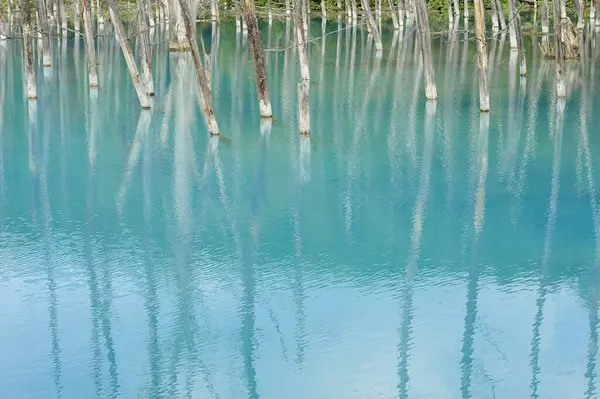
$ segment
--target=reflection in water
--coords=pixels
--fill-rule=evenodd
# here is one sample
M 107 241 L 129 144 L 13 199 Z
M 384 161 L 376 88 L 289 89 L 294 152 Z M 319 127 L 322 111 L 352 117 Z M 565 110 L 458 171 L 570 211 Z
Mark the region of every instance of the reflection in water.
M 471 46 L 456 28 L 432 44 L 445 81 L 437 105 L 420 101 L 422 64 L 414 24 L 394 34 L 383 25 L 386 54 L 376 58 L 371 40 L 358 25 L 331 27 L 314 23 L 315 107 L 318 135 L 298 137 L 295 114 L 297 59 L 291 41 L 291 23 L 274 21 L 263 33 L 275 50 L 266 55 L 268 78 L 274 82 L 278 119 L 260 121 L 251 110 L 254 87 L 246 39 L 229 24 L 200 24 L 210 62 L 215 105 L 227 116 L 225 137 L 200 138 L 202 115 L 189 54 L 168 53 L 162 27 L 155 30 L 156 104 L 151 112 L 139 110 L 113 36 L 98 36 L 101 89 L 88 91 L 82 42 L 57 38 L 53 74 L 39 82 L 47 101 L 23 101 L 20 49 L 12 40 L 0 45 L 0 178 L 2 221 L 0 225 L 0 298 L 3 304 L 0 372 L 9 397 L 340 397 L 428 397 L 434 386 L 438 397 L 526 397 L 565 397 L 574 391 L 597 397 L 600 218 L 596 195 L 599 142 L 591 132 L 599 123 L 594 107 L 599 94 L 594 73 L 598 53 L 592 32 L 585 34 L 586 62 L 579 65 L 571 102 L 556 102 L 547 78 L 548 61 L 534 58 L 526 92 L 506 73 L 513 68 L 501 35 L 490 46 L 491 93 L 498 108 L 488 115 L 477 111 L 477 75 Z M 489 335 L 504 337 L 501 354 Z M 533 38 L 525 38 L 530 55 Z M 523 360 L 523 345 L 531 356 Z
M 553 145 L 554 149 L 550 198 L 546 224 L 546 228 L 544 248 L 540 274 L 537 303 L 537 312 L 534 319 L 533 327 L 531 356 L 532 380 L 530 386 L 532 390 L 531 398 L 538 398 L 539 394 L 538 390 L 540 369 L 539 361 L 541 336 L 540 331 L 543 320 L 543 314 L 548 288 L 548 270 L 551 252 L 553 234 L 555 229 L 560 181 L 560 173 L 562 146 L 562 133 L 564 121 L 564 116 L 565 104 L 564 100 L 558 99 L 556 107 L 555 134 L 553 138 Z
M 398 389 L 400 398 L 407 398 L 409 378 L 408 368 L 410 337 L 412 331 L 413 305 L 413 285 L 418 269 L 424 220 L 426 213 L 426 207 L 429 194 L 430 172 L 432 157 L 436 116 L 436 102 L 427 101 L 425 113 L 424 144 L 416 201 L 413 211 L 409 250 L 404 280 L 404 287 L 402 296 L 403 306 L 400 337 L 398 377 L 399 381 Z

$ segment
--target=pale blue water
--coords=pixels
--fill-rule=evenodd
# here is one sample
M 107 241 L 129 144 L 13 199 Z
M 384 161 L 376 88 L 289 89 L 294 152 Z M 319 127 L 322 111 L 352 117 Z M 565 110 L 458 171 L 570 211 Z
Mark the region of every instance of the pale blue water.
M 596 41 L 585 42 L 595 61 L 568 64 L 567 80 L 570 91 L 563 113 L 554 96 L 554 64 L 543 60 L 531 36 L 526 38 L 529 74 L 522 84 L 506 42 L 490 41 L 491 113 L 480 120 L 473 42 L 438 36 L 433 44 L 439 95 L 438 105 L 426 107 L 418 54 L 410 32 L 394 44 L 390 24 L 384 26 L 384 54 L 378 63 L 363 31 L 337 31 L 337 21 L 329 21 L 326 41 L 317 40 L 310 49 L 312 138 L 303 141 L 296 132 L 298 61 L 292 50 L 265 53 L 275 120 L 271 127 L 261 126 L 248 47 L 230 23 L 222 23 L 212 79 L 214 107 L 224 139 L 209 139 L 200 112 L 192 65 L 184 55 L 167 55 L 163 32 L 154 32 L 154 75 L 157 92 L 152 112 L 141 112 L 119 48 L 111 36 L 98 39 L 100 91 L 90 97 L 82 40 L 53 41 L 53 68 L 45 73 L 38 67 L 38 104 L 29 106 L 23 92 L 20 42 L 0 43 L 0 397 L 5 398 L 398 398 L 596 398 L 600 256 L 599 218 L 595 186 L 599 184 L 598 101 Z M 277 22 L 263 26 L 265 45 L 287 47 L 285 23 Z M 311 36 L 321 36 L 321 23 L 314 21 Z M 211 25 L 199 25 L 210 41 Z

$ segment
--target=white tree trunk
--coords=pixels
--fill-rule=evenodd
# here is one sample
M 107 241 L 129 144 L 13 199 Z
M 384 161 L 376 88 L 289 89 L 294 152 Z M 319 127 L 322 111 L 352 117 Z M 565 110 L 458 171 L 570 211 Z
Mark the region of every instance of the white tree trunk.
M 419 34 L 421 51 L 423 62 L 424 72 L 425 92 L 427 100 L 437 100 L 437 93 L 431 47 L 431 43 L 429 21 L 426 9 L 425 0 L 415 0 L 417 27 Z
M 89 83 L 90 87 L 98 87 L 98 81 L 96 59 L 96 55 L 93 36 L 92 27 L 92 19 L 90 2 L 89 0 L 84 2 L 83 18 L 84 28 L 84 35 L 86 43 L 87 59 L 88 63 L 88 67 Z
M 38 0 L 37 2 L 40 27 L 42 32 L 42 42 L 43 64 L 44 67 L 51 67 L 52 64 L 51 59 L 49 44 L 49 32 L 50 32 L 48 20 L 46 4 L 44 0 Z
M 73 18 L 74 22 L 74 30 L 77 32 L 81 31 L 80 30 L 81 13 L 80 8 L 80 4 L 79 0 L 75 0 L 73 1 L 74 9 L 74 14 Z
M 555 32 L 554 39 L 556 59 L 556 78 L 557 96 L 560 98 L 566 98 L 566 87 L 564 77 L 564 48 L 562 22 L 560 16 L 560 0 L 553 0 L 553 16 Z
M 31 22 L 31 14 L 29 0 L 23 0 L 22 9 L 24 10 L 23 21 L 23 38 L 24 58 L 27 93 L 27 97 L 30 99 L 37 99 L 36 86 L 36 81 L 33 57 L 33 44 Z
M 477 47 L 477 61 L 479 76 L 479 78 L 480 111 L 485 112 L 489 111 L 488 71 L 488 62 L 487 45 L 485 33 L 485 21 L 483 0 L 474 0 L 475 24 L 475 31 Z
M 142 108 L 151 108 L 151 101 L 146 92 L 146 90 L 140 79 L 140 76 L 130 44 L 116 6 L 115 0 L 109 0 L 108 3 L 110 17 L 115 29 L 115 33 L 127 64 L 128 70 L 137 95 Z
M 303 5 L 301 0 L 296 0 L 295 3 L 294 21 L 296 37 L 297 49 L 298 54 L 299 58 L 301 71 L 301 75 L 303 80 L 310 80 L 310 76 L 308 64 L 308 60 L 306 52 L 305 41 L 305 33 L 303 28 L 302 11 Z
M 139 16 L 138 14 L 139 33 L 141 60 L 142 78 L 145 90 L 148 95 L 153 96 L 154 94 L 154 88 L 151 61 L 151 49 L 149 41 L 149 28 L 146 4 L 144 0 L 137 0 Z
M 310 135 L 310 116 L 309 93 L 309 81 L 304 80 L 298 84 L 298 105 L 299 131 L 301 135 Z
M 182 14 L 182 10 L 178 0 L 172 0 L 169 8 L 171 28 L 169 32 L 170 36 L 169 41 L 169 51 L 190 51 L 190 42 L 187 40 L 186 29 Z
M 381 38 L 378 27 L 374 19 L 369 6 L 369 0 L 361 0 L 362 2 L 363 12 L 367 21 L 368 26 L 370 27 L 370 34 L 372 34 L 375 42 L 376 51 L 381 52 L 383 49 Z

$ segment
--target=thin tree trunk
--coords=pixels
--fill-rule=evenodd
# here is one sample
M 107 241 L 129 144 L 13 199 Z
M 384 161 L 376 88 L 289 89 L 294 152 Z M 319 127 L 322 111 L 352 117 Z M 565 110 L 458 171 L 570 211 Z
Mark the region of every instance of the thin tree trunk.
M 468 0 L 464 0 L 464 18 L 467 19 L 468 19 L 469 15 L 468 6 Z
M 63 31 L 63 35 L 67 36 L 67 14 L 65 8 L 64 0 L 59 0 L 59 8 L 61 20 L 61 27 Z
M 452 0 L 446 0 L 447 10 L 448 16 L 449 26 L 452 27 L 454 18 L 452 7 Z
M 45 0 L 37 0 L 38 13 L 40 28 L 42 32 L 42 42 L 43 64 L 44 67 L 51 67 L 52 64 L 51 59 L 49 45 L 49 27 L 47 15 L 47 9 L 46 5 Z
M 265 63 L 261 39 L 256 17 L 254 11 L 254 5 L 253 0 L 242 0 L 242 7 L 245 21 L 247 21 L 248 31 L 248 36 L 253 59 L 255 78 L 260 111 L 262 117 L 272 117 L 272 110 L 267 83 L 265 68 Z
M 80 8 L 80 4 L 79 0 L 75 0 L 73 1 L 74 9 L 74 14 L 73 18 L 74 24 L 74 30 L 77 32 L 81 31 L 80 30 L 81 13 Z
M 562 22 L 560 18 L 560 0 L 553 0 L 553 7 L 554 29 L 555 33 L 554 38 L 556 61 L 556 78 L 557 96 L 560 98 L 566 98 L 566 87 L 564 77 L 564 48 Z
M 290 0 L 285 0 L 285 4 L 286 16 L 287 16 L 291 15 L 290 2 Z
M 196 71 L 197 81 L 201 94 L 202 100 L 204 104 L 204 112 L 207 124 L 208 130 L 211 135 L 219 135 L 219 129 L 212 107 L 210 89 L 208 84 L 199 52 L 194 29 L 193 29 L 191 13 L 186 0 L 178 0 L 181 8 L 181 12 L 185 26 L 188 39 Z
M 86 43 L 86 47 L 88 63 L 88 67 L 89 83 L 90 87 L 98 87 L 97 65 L 96 60 L 96 53 L 94 43 L 92 28 L 92 18 L 91 11 L 90 0 L 84 0 L 83 20 L 84 26 L 84 34 Z
M 139 16 L 138 14 L 139 31 L 140 29 L 139 36 L 141 52 L 141 60 L 142 78 L 146 93 L 152 97 L 154 94 L 154 88 L 151 61 L 151 49 L 149 41 L 149 29 L 147 11 L 146 5 L 144 0 L 137 0 Z
M 299 131 L 301 135 L 310 135 L 310 115 L 309 92 L 309 81 L 303 79 L 298 85 L 298 104 L 299 126 Z
M 357 21 L 358 21 L 357 8 L 356 0 L 352 0 L 352 13 L 353 25 L 356 25 Z
M 328 18 L 327 17 L 327 14 L 325 0 L 321 0 L 322 17 L 324 19 Z
M 169 32 L 170 36 L 169 41 L 169 51 L 190 51 L 190 44 L 187 38 L 185 24 L 183 20 L 183 13 L 178 0 L 172 0 L 169 8 L 170 16 L 169 21 L 171 25 Z M 192 17 L 195 23 L 195 16 Z
M 219 13 L 218 4 L 218 0 L 211 0 L 211 11 L 212 21 L 218 21 L 219 19 Z M 271 19 L 270 6 L 269 8 L 269 16 Z M 269 1 L 269 7 L 270 5 L 270 0 Z
M 475 24 L 475 30 L 477 46 L 477 61 L 479 76 L 480 110 L 483 112 L 489 112 L 489 107 L 488 75 L 488 61 L 487 46 L 485 32 L 485 21 L 483 0 L 474 0 Z
M 303 7 L 302 0 L 295 0 L 294 24 L 295 26 L 297 49 L 299 60 L 300 61 L 301 75 L 303 80 L 310 80 L 310 76 L 308 64 L 308 60 L 306 52 L 305 41 L 305 32 L 303 28 L 302 11 Z
M 31 22 L 31 10 L 29 0 L 22 0 L 23 20 L 23 40 L 26 75 L 27 97 L 30 99 L 37 99 L 36 86 L 36 81 L 33 57 L 33 46 Z
M 584 26 L 584 0 L 576 0 L 577 8 L 578 19 L 577 20 L 577 28 L 581 30 Z
M 453 0 L 454 10 L 454 14 L 456 18 L 459 18 L 460 14 L 459 4 L 458 0 Z
M 590 0 L 590 23 L 594 23 L 595 19 L 596 9 L 595 4 L 595 0 Z
M 428 100 L 437 100 L 437 93 L 431 47 L 429 20 L 426 9 L 425 0 L 415 0 L 416 17 L 417 23 L 417 28 L 419 32 L 421 52 L 422 56 L 424 71 L 425 93 Z
M 369 6 L 369 0 L 361 0 L 362 2 L 363 12 L 367 21 L 367 23 L 370 28 L 370 32 L 373 36 L 375 43 L 376 50 L 379 52 L 383 50 L 381 38 L 378 27 L 374 19 Z
M 544 0 L 542 6 L 541 14 L 542 22 L 542 32 L 544 33 L 548 33 L 549 31 L 549 7 L 548 0 Z
M 97 18 L 99 26 L 105 23 L 104 16 L 103 17 L 101 5 L 99 0 L 96 0 Z M 88 1 L 92 1 L 94 0 L 90 0 Z
M 523 38 L 522 31 L 520 15 L 518 8 L 513 4 L 513 9 L 515 13 L 513 17 L 516 37 L 517 43 L 517 48 L 519 57 L 520 67 L 520 76 L 524 77 L 527 73 L 526 60 L 523 42 Z
M 402 28 L 404 26 L 405 10 L 405 0 L 398 0 L 398 18 L 399 24 Z
M 503 9 L 501 0 L 493 0 L 491 1 L 496 1 L 496 3 L 499 21 L 501 30 L 504 31 L 506 28 L 506 24 L 504 16 L 504 11 Z
M 400 29 L 399 21 L 398 20 L 398 16 L 396 13 L 396 11 L 394 5 L 393 0 L 388 0 L 388 2 L 392 18 L 394 30 L 397 31 Z
M 306 3 L 306 14 L 309 15 L 311 14 L 311 5 L 310 0 L 306 0 L 305 5 Z
M 151 101 L 147 94 L 144 86 L 140 80 L 140 76 L 127 35 L 114 0 L 108 0 L 109 13 L 114 27 L 116 36 L 118 40 L 128 67 L 129 73 L 141 106 L 143 108 L 151 108 Z
M 509 18 L 509 29 L 510 49 L 517 49 L 518 47 L 517 40 L 516 36 L 517 36 L 515 16 L 516 16 L 516 3 L 515 5 L 516 0 L 508 0 Z
M 491 7 L 492 32 L 497 33 L 499 28 L 498 13 L 496 0 L 492 0 L 490 1 Z

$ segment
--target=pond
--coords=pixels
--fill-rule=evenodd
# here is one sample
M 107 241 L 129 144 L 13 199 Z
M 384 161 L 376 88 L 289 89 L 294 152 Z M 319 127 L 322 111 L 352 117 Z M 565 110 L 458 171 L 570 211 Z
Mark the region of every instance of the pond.
M 432 43 L 439 100 L 426 105 L 418 43 L 412 27 L 394 35 L 390 20 L 383 23 L 384 52 L 378 57 L 363 27 L 351 28 L 333 18 L 325 25 L 313 19 L 309 37 L 311 138 L 298 135 L 297 90 L 300 74 L 290 23 L 260 21 L 274 119 L 261 122 L 248 43 L 231 22 L 197 25 L 213 58 L 212 85 L 213 105 L 222 137 L 209 137 L 203 120 L 193 66 L 188 54 L 170 53 L 163 28 L 152 31 L 155 94 L 152 111 L 141 110 L 117 42 L 111 33 L 97 37 L 100 89 L 89 93 L 84 40 L 74 36 L 52 39 L 53 68 L 43 68 L 36 55 L 37 101 L 28 103 L 23 86 L 21 42 L 12 40 L 0 43 L 0 380 L 4 398 L 175 398 L 179 397 L 262 398 L 569 398 L 596 397 L 600 263 L 600 217 L 595 187 L 600 175 L 599 90 L 595 59 L 567 62 L 568 100 L 556 100 L 554 62 L 543 59 L 536 36 L 525 36 L 528 76 L 522 79 L 506 36 L 490 39 L 490 114 L 480 114 L 474 42 L 461 32 L 435 34 Z M 585 41 L 586 51 L 597 59 L 596 40 Z

